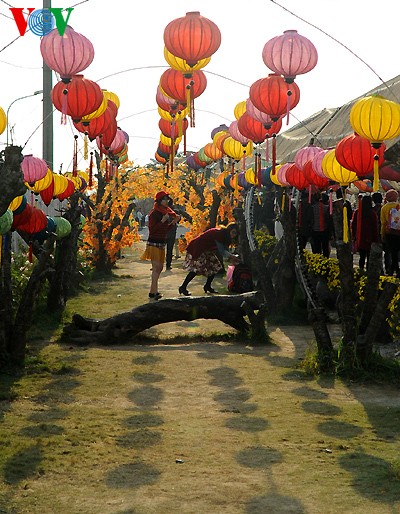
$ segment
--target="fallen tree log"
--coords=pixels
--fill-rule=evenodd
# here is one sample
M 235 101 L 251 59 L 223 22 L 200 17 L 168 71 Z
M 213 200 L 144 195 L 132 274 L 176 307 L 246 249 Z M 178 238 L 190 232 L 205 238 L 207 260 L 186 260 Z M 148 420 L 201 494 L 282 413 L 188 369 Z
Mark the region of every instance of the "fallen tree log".
M 71 323 L 64 327 L 62 339 L 70 343 L 85 345 L 93 343 L 107 345 L 120 344 L 125 342 L 144 330 L 160 324 L 185 320 L 190 321 L 201 318 L 208 319 L 217 319 L 249 336 L 256 335 L 260 340 L 260 316 L 255 316 L 254 311 L 258 310 L 264 314 L 264 294 L 260 291 L 234 295 L 225 295 L 170 298 L 144 304 L 126 312 L 101 320 L 86 318 L 78 314 L 74 315 Z M 250 324 L 245 320 L 245 316 L 249 316 Z

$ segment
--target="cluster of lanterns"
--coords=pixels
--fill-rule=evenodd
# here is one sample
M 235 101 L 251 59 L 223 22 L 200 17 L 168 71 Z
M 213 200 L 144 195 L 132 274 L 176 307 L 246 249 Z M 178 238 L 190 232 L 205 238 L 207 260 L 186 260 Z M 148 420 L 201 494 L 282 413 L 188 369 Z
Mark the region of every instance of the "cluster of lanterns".
M 272 163 L 272 174 L 275 175 L 275 167 L 276 153 L 275 138 L 282 126 L 282 120 L 300 101 L 300 89 L 294 81 L 297 75 L 303 74 L 313 69 L 317 63 L 318 57 L 315 47 L 308 39 L 293 30 L 289 30 L 267 42 L 262 51 L 263 61 L 272 72 L 268 77 L 257 80 L 250 88 L 248 99 L 240 102 L 234 108 L 235 120 L 228 126 L 220 126 L 211 133 L 212 143 L 208 143 L 196 153 L 187 158 L 187 165 L 196 171 L 206 166 L 213 161 L 227 156 L 231 172 L 224 171 L 217 179 L 218 184 L 232 187 L 237 194 L 241 188 L 254 184 L 261 186 L 269 182 L 269 171 L 262 167 L 260 144 L 265 143 L 266 151 L 266 161 Z M 246 171 L 246 159 L 253 157 L 254 166 Z M 241 161 L 241 171 L 235 175 L 234 165 Z M 272 138 L 272 155 L 270 159 L 269 144 Z
M 199 12 L 188 12 L 185 17 L 179 18 L 172 21 L 167 25 L 164 31 L 164 57 L 170 67 L 161 75 L 156 94 L 156 100 L 160 117 L 159 126 L 161 132 L 160 139 L 155 155 L 156 160 L 161 163 L 173 166 L 174 157 L 179 147 L 180 142 L 184 137 L 184 154 L 186 154 L 186 131 L 190 123 L 191 128 L 195 126 L 194 99 L 198 97 L 205 91 L 207 84 L 207 78 L 202 70 L 210 61 L 211 57 L 219 48 L 221 41 L 221 34 L 216 24 L 207 18 L 201 16 Z
M 85 158 L 87 158 L 87 136 L 91 141 L 95 141 L 101 153 L 108 155 L 121 164 L 128 160 L 128 149 L 127 144 L 129 139 L 126 133 L 118 128 L 116 118 L 120 104 L 118 97 L 115 93 L 101 89 L 97 83 L 84 77 L 81 72 L 89 66 L 94 58 L 94 49 L 92 44 L 86 37 L 67 26 L 62 37 L 56 28 L 42 38 L 40 48 L 43 59 L 49 68 L 57 72 L 61 79 L 53 88 L 51 92 L 51 99 L 56 109 L 62 113 L 62 123 L 66 123 L 66 117 L 70 116 L 76 129 L 85 135 Z M 75 143 L 74 153 L 73 176 L 77 176 L 77 162 L 76 158 L 77 148 Z M 90 172 L 89 182 L 92 186 L 92 173 Z

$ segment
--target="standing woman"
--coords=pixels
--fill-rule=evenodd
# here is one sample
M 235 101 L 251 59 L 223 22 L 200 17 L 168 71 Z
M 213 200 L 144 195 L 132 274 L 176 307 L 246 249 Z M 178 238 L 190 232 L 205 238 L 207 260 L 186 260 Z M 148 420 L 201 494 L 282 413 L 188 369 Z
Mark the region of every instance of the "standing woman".
M 168 207 L 168 202 L 170 198 L 167 192 L 161 191 L 156 194 L 154 206 L 152 210 L 149 214 L 148 226 L 149 232 L 146 248 L 141 258 L 143 260 L 150 260 L 152 265 L 151 283 L 149 295 L 149 299 L 159 300 L 162 296 L 158 291 L 158 280 L 162 270 L 165 258 L 165 248 L 168 232 L 181 218 L 172 209 Z
M 183 268 L 190 270 L 183 283 L 179 288 L 179 293 L 189 297 L 190 293 L 186 287 L 197 274 L 207 276 L 206 282 L 203 288 L 205 293 L 218 293 L 211 286 L 213 280 L 216 274 L 223 267 L 220 260 L 216 254 L 217 252 L 223 257 L 230 258 L 233 264 L 238 264 L 239 260 L 236 256 L 228 251 L 228 247 L 237 239 L 238 233 L 238 227 L 235 223 L 231 223 L 225 227 L 219 228 L 214 228 L 207 230 L 192 240 L 187 247 L 187 253 Z

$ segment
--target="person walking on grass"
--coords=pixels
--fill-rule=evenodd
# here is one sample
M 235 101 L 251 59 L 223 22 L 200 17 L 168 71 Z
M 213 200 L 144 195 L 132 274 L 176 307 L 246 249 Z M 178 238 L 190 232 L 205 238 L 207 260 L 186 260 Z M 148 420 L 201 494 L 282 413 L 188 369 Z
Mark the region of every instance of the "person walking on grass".
M 161 191 L 156 194 L 154 208 L 150 211 L 148 225 L 149 233 L 145 251 L 141 257 L 142 260 L 150 260 L 152 265 L 151 272 L 151 282 L 149 295 L 149 299 L 153 300 L 157 300 L 161 298 L 162 294 L 158 292 L 158 280 L 163 268 L 165 257 L 165 249 L 168 232 L 179 221 L 180 216 L 168 206 L 169 196 L 166 191 Z
M 224 258 L 229 258 L 233 264 L 238 264 L 239 260 L 236 256 L 228 251 L 228 247 L 235 242 L 238 236 L 238 226 L 234 223 L 230 223 L 226 227 L 214 228 L 207 230 L 192 240 L 187 247 L 187 252 L 183 268 L 190 270 L 183 283 L 179 288 L 179 293 L 188 296 L 191 294 L 186 288 L 196 275 L 203 275 L 207 277 L 206 283 L 203 288 L 205 293 L 218 293 L 212 287 L 212 282 L 215 276 L 222 267 L 221 262 L 217 255 L 218 252 Z
M 380 212 L 381 232 L 382 241 L 385 253 L 388 257 L 385 261 L 386 270 L 385 271 L 387 275 L 392 275 L 396 274 L 397 278 L 400 278 L 399 256 L 400 248 L 400 208 L 399 195 L 397 191 L 392 188 L 385 193 L 385 202 L 382 207 Z

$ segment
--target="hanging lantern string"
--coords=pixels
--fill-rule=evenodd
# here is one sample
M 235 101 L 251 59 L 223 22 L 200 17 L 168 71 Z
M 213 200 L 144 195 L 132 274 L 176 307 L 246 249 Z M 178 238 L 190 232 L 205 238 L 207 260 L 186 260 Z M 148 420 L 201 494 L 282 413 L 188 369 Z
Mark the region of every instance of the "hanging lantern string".
M 396 102 L 400 103 L 400 101 L 395 94 L 388 84 L 383 79 L 369 64 L 347 46 L 337 39 L 319 27 L 300 16 L 295 13 L 284 6 L 280 4 L 275 0 L 269 0 L 273 3 L 296 18 L 311 26 L 319 31 L 340 45 L 344 48 L 360 61 L 376 76 L 392 95 L 395 98 Z
M 88 186 L 91 187 L 93 186 L 93 152 L 90 152 L 90 156 L 89 173 L 89 177 Z
M 76 177 L 77 175 L 77 162 L 78 148 L 78 144 L 77 139 L 78 141 L 78 137 L 76 134 L 74 137 L 74 144 L 73 163 L 73 176 Z

